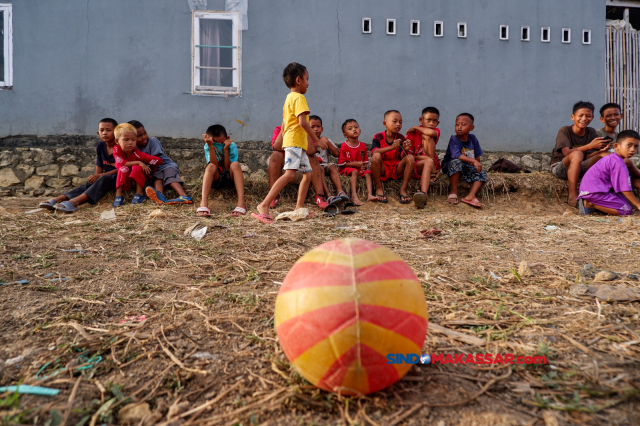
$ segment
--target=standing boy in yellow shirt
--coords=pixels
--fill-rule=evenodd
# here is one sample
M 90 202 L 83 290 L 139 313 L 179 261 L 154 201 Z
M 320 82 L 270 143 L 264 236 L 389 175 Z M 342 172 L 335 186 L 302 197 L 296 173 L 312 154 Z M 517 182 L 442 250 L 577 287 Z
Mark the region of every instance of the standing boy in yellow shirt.
M 252 213 L 252 216 L 264 223 L 274 223 L 269 213 L 269 207 L 271 203 L 286 185 L 295 179 L 297 171 L 303 172 L 303 177 L 299 187 L 296 209 L 303 208 L 311 178 L 310 172 L 312 171 L 306 151 L 308 146 L 308 138 L 312 139 L 317 146 L 320 141 L 310 126 L 308 118 L 310 111 L 304 95 L 309 87 L 309 73 L 303 65 L 294 62 L 287 65 L 283 72 L 283 79 L 290 92 L 285 101 L 283 109 L 283 122 L 282 127 L 283 141 L 282 145 L 285 152 L 284 174 L 274 183 L 265 199 L 257 206 L 258 214 Z

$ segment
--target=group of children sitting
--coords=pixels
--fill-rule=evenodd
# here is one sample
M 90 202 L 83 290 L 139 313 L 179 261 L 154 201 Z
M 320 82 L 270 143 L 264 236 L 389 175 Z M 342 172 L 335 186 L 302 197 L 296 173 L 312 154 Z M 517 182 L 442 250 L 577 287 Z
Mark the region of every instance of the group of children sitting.
M 450 177 L 451 188 L 447 200 L 452 206 L 460 202 L 482 209 L 476 194 L 488 177 L 480 162 L 483 151 L 476 136 L 471 133 L 474 129 L 474 117 L 468 113 L 459 114 L 442 163 L 434 150 L 440 137 L 438 108 L 424 108 L 418 124 L 402 135 L 402 115 L 396 110 L 388 110 L 383 117 L 384 130 L 373 137 L 371 152 L 359 138 L 361 130 L 356 119 L 348 119 L 341 125 L 345 141 L 339 148 L 323 135 L 322 118 L 311 114 L 305 96 L 309 85 L 309 73 L 303 65 L 291 62 L 284 70 L 283 79 L 290 91 L 283 108 L 283 123 L 274 129 L 272 144 L 273 152 L 268 162 L 269 192 L 252 216 L 264 223 L 273 223 L 269 210 L 276 207 L 282 190 L 289 183 L 299 183 L 296 209 L 303 208 L 309 186 L 313 185 L 315 192 L 314 202 L 326 213 L 354 213 L 363 203 L 357 195 L 358 178 L 364 178 L 367 191 L 367 201 L 388 203 L 382 182 L 401 179 L 399 202 L 406 205 L 413 201 L 419 210 L 427 206 L 429 185 L 437 179 L 441 171 Z M 551 161 L 553 175 L 569 182 L 568 204 L 579 207 L 581 214 L 588 214 L 592 208 L 611 214 L 632 214 L 632 204 L 640 209 L 640 203 L 633 194 L 633 188 L 640 189 L 640 172 L 629 159 L 637 152 L 640 136 L 633 130 L 614 133 L 622 117 L 618 104 L 606 104 L 600 111 L 604 127 L 596 131 L 588 126 L 593 119 L 594 104 L 580 101 L 574 105 L 572 117 L 574 125 L 560 128 Z M 131 204 L 142 204 L 147 197 L 159 204 L 192 204 L 192 199 L 185 192 L 177 164 L 165 154 L 158 139 L 149 137 L 142 123 L 135 120 L 120 125 L 109 117 L 99 122 L 95 174 L 87 177 L 87 183 L 62 195 L 40 203 L 41 208 L 72 213 L 84 202 L 95 204 L 107 193 L 115 190 L 114 208 L 124 205 L 124 191 L 136 188 Z M 195 210 L 199 217 L 209 217 L 208 199 L 211 189 L 235 187 L 239 201 L 231 216 L 243 216 L 247 211 L 244 195 L 244 176 L 238 160 L 238 149 L 221 124 L 209 127 L 203 136 L 206 165 L 203 180 L 201 205 Z M 460 177 L 472 186 L 467 196 L 459 199 L 457 189 Z M 420 191 L 409 196 L 408 187 L 411 178 L 420 179 Z M 350 177 L 350 197 L 342 188 L 340 175 Z M 163 195 L 166 187 L 173 189 L 179 197 L 169 200 Z M 337 195 L 331 196 L 325 176 L 329 176 Z M 337 165 L 329 161 L 329 154 L 339 159 Z M 581 177 L 580 193 L 577 185 Z
M 552 172 L 556 177 L 568 181 L 569 192 L 567 203 L 578 208 L 581 215 L 589 215 L 593 209 L 612 215 L 629 215 L 633 213 L 633 205 L 640 210 L 640 203 L 633 193 L 633 189 L 640 190 L 640 172 L 630 159 L 637 152 L 640 136 L 635 130 L 626 130 L 616 133 L 616 129 L 621 122 L 622 114 L 620 106 L 614 103 L 607 103 L 600 110 L 600 120 L 605 126 L 597 130 L 588 126 L 593 121 L 595 108 L 592 103 L 580 101 L 574 105 L 571 117 L 574 125 L 562 127 L 558 133 L 551 161 Z

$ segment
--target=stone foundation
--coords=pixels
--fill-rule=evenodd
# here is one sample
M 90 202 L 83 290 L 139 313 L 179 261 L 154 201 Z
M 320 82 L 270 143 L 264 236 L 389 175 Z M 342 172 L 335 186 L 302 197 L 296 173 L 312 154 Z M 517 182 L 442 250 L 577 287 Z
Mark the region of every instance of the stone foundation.
M 0 139 L 0 196 L 20 195 L 47 196 L 60 193 L 85 183 L 88 176 L 94 173 L 96 152 L 95 147 L 99 139 L 93 136 L 15 136 Z M 159 137 L 166 154 L 178 163 L 182 177 L 187 185 L 195 185 L 201 180 L 205 165 L 202 139 L 180 139 Z M 239 153 L 239 160 L 246 177 L 256 180 L 266 179 L 266 162 L 271 153 L 270 142 L 251 141 L 238 143 Z M 524 168 L 534 171 L 550 171 L 548 154 L 528 153 L 486 152 L 483 158 L 483 165 L 486 170 L 497 160 L 504 157 Z M 444 155 L 444 151 L 437 151 L 441 159 Z M 634 158 L 635 163 L 640 165 L 640 158 Z

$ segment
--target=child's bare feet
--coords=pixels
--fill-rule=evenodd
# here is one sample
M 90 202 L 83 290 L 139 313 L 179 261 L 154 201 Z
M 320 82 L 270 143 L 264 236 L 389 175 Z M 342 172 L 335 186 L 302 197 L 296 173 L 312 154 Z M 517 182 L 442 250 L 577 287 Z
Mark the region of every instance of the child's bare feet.
M 357 195 L 358 194 L 352 194 L 351 201 L 357 206 L 363 206 L 364 204 L 365 203 L 361 201 Z M 371 201 L 371 194 L 368 199 L 368 201 Z
M 259 213 L 259 214 L 268 215 L 269 213 L 269 206 L 266 206 L 261 203 L 262 204 L 257 205 L 257 209 Z

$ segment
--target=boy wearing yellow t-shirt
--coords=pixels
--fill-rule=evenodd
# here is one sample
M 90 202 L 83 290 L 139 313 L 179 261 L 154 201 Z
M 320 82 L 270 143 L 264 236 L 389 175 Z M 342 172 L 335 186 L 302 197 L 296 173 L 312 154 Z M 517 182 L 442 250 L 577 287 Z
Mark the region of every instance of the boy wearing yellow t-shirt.
M 287 65 L 283 72 L 283 79 L 290 91 L 283 108 L 283 120 L 282 127 L 283 141 L 282 145 L 285 151 L 284 174 L 274 183 L 265 199 L 257 206 L 258 214 L 252 213 L 252 216 L 264 223 L 274 223 L 269 213 L 269 207 L 271 203 L 286 185 L 295 179 L 297 171 L 303 172 L 303 177 L 299 187 L 296 209 L 303 208 L 311 178 L 311 168 L 307 154 L 308 138 L 312 139 L 317 146 L 320 141 L 310 126 L 308 118 L 310 111 L 304 95 L 307 91 L 309 84 L 309 73 L 303 65 L 294 62 Z

